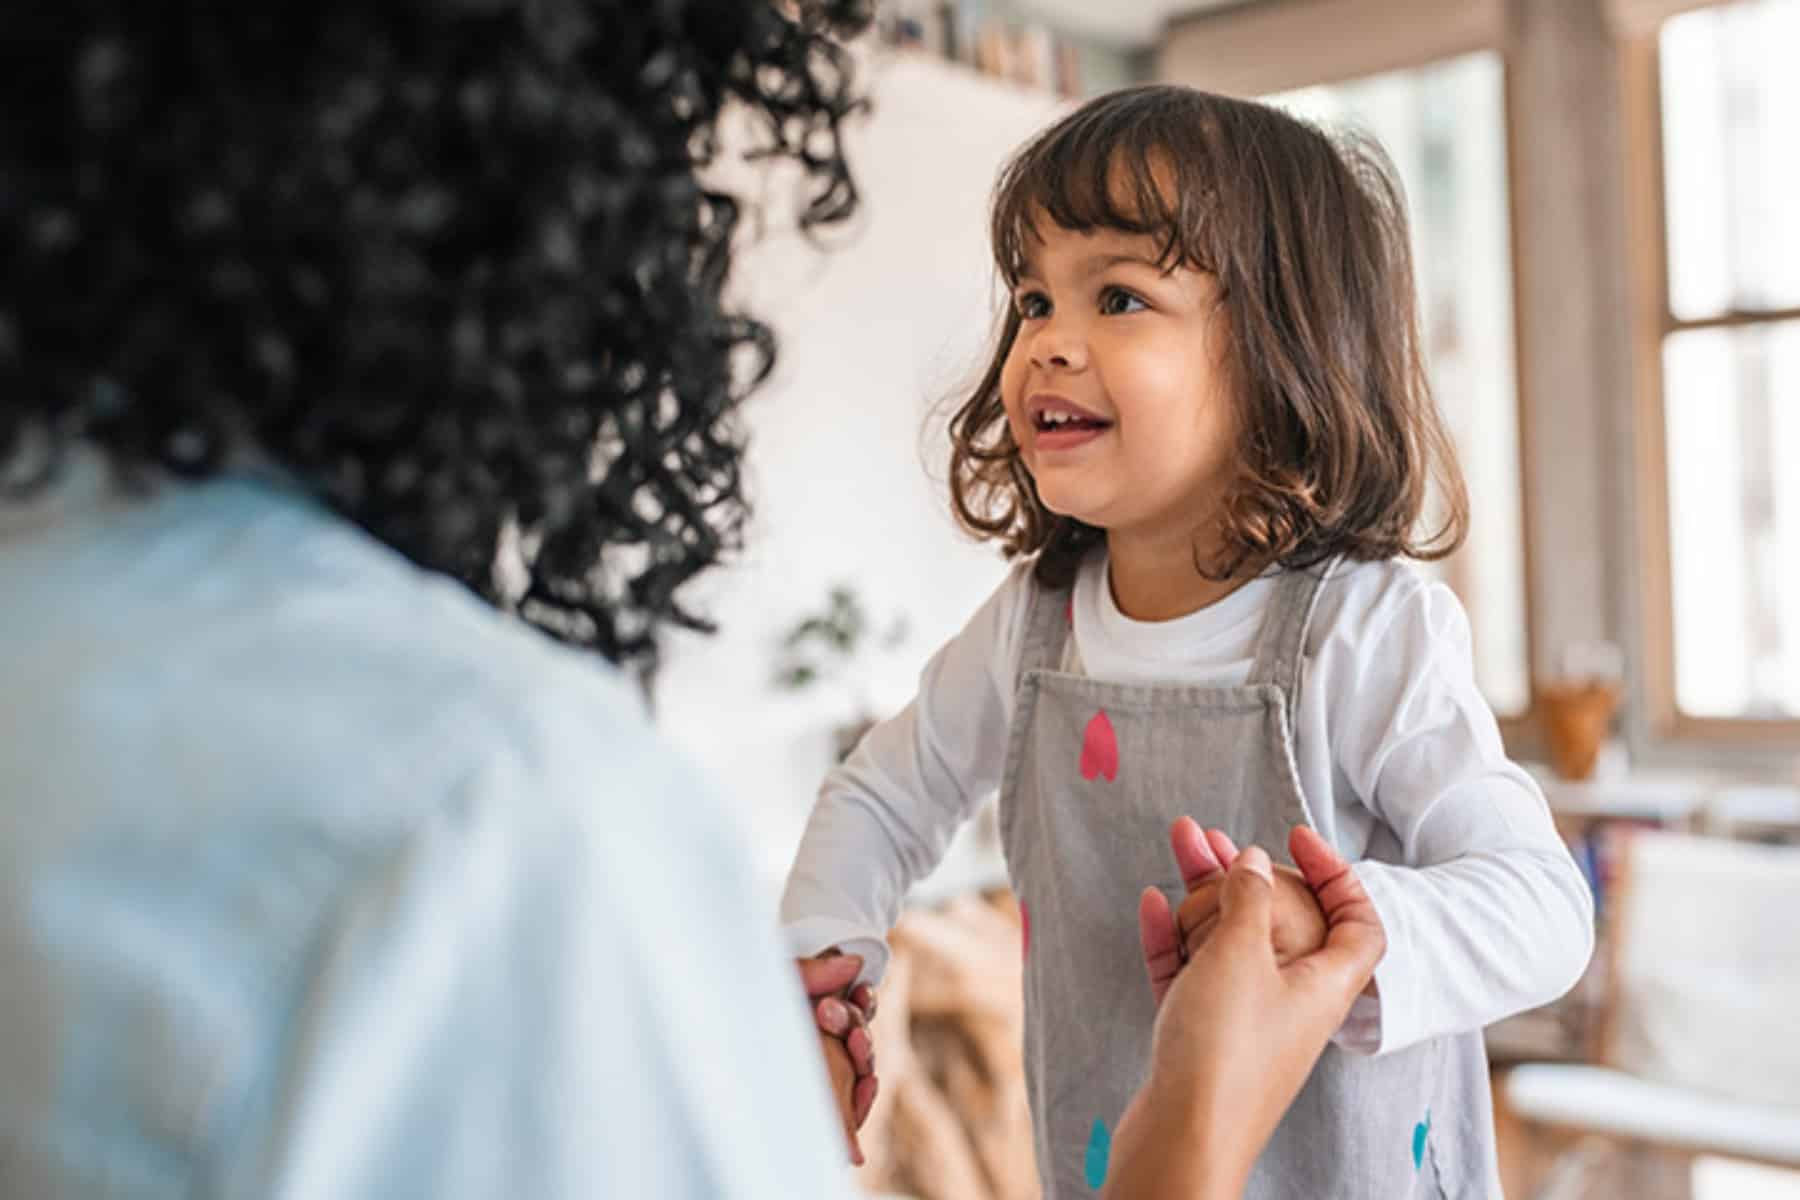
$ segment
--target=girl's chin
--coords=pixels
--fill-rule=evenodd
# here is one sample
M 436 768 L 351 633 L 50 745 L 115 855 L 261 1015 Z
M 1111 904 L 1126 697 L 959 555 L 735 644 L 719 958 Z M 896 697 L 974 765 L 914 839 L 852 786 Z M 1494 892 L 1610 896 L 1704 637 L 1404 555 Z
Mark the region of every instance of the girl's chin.
M 1076 520 L 1091 525 L 1100 526 L 1102 522 L 1099 514 L 1094 505 L 1082 502 L 1080 498 L 1059 496 L 1054 494 L 1046 495 L 1040 486 L 1039 499 L 1050 512 L 1056 516 Z

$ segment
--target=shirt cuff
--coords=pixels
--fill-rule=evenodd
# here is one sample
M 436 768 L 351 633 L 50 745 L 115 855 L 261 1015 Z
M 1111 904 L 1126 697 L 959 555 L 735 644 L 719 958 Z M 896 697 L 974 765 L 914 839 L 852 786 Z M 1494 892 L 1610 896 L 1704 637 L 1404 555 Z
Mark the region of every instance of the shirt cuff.
M 1411 929 L 1405 917 L 1407 906 L 1400 874 L 1412 869 L 1392 864 L 1364 861 L 1352 866 L 1372 902 L 1386 938 L 1386 949 L 1374 972 L 1374 995 L 1360 994 L 1334 1040 L 1344 1048 L 1376 1056 L 1401 1049 L 1419 1040 L 1417 1033 L 1421 1025 L 1420 998 L 1415 957 L 1411 944 Z
M 1381 1008 L 1379 997 L 1363 994 L 1355 999 L 1343 1023 L 1331 1039 L 1334 1044 L 1347 1051 L 1362 1055 L 1374 1055 L 1380 1050 Z
M 833 918 L 818 917 L 801 919 L 785 924 L 782 933 L 791 953 L 796 957 L 811 957 L 835 946 L 845 954 L 860 955 L 863 959 L 863 967 L 855 982 L 878 985 L 884 977 L 890 958 L 890 950 L 883 935 L 863 926 Z

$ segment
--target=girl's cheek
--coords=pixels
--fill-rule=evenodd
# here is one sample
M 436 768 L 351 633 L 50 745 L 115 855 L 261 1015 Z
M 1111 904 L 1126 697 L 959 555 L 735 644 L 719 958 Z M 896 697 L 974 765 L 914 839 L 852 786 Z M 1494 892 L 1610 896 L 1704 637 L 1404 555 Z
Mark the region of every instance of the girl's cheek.
M 1023 399 L 1021 393 L 1022 382 L 1018 371 L 1010 360 L 1003 369 L 1000 382 L 1000 394 L 1006 419 L 1016 440 L 1020 439 L 1024 431 L 1021 427 Z
M 1008 406 L 1007 413 L 1007 423 L 1012 435 L 1014 445 L 1020 448 L 1021 452 L 1028 460 L 1030 455 L 1030 443 L 1029 432 L 1024 426 L 1022 418 L 1015 415 L 1016 411 L 1013 407 Z
M 1000 381 L 1000 393 L 1009 413 L 1015 411 L 1023 381 L 1024 365 L 1016 349 L 1008 355 L 1002 366 Z

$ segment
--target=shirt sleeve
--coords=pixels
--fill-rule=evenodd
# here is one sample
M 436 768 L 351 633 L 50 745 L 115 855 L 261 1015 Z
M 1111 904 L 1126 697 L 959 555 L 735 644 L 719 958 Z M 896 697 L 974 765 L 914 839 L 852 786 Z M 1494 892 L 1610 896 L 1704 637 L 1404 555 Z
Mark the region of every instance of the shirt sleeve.
M 269 1068 L 269 1102 L 233 1143 L 245 1147 L 224 1195 L 293 1198 L 321 1196 L 485 1200 L 494 1196 L 732 1198 L 851 1196 L 841 1133 L 827 1103 L 823 1066 L 794 974 L 776 936 L 773 898 L 757 888 L 735 825 L 698 777 L 668 767 L 661 750 L 559 770 L 498 764 L 480 775 L 422 829 L 370 861 L 341 901 L 303 974 L 302 998 Z
M 939 864 L 952 836 L 1001 781 L 1020 636 L 1031 593 L 1028 567 L 1020 566 L 925 667 L 915 699 L 900 714 L 874 727 L 846 761 L 827 775 L 799 845 L 782 902 L 782 920 L 791 953 L 803 957 L 833 946 L 864 957 L 863 979 L 880 981 L 889 958 L 886 938 L 909 888 Z
M 1401 863 L 1366 860 L 1355 865 L 1385 927 L 1389 949 L 1376 971 L 1374 996 L 1359 999 L 1337 1040 L 1347 1048 L 1381 1054 L 1446 1034 L 1471 1031 L 1559 997 L 1577 982 L 1593 951 L 1593 896 L 1551 819 L 1542 791 L 1526 771 L 1507 759 L 1494 716 L 1476 686 L 1467 617 L 1447 586 L 1415 583 L 1378 611 L 1348 655 L 1349 665 L 1331 700 L 1335 763 L 1355 791 L 1399 840 Z

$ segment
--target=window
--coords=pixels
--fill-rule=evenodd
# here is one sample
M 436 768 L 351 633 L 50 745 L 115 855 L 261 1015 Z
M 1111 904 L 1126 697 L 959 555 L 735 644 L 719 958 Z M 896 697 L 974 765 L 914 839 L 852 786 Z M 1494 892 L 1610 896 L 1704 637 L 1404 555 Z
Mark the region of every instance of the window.
M 1644 282 L 1654 299 L 1640 330 L 1642 418 L 1650 429 L 1643 478 L 1654 520 L 1646 539 L 1666 538 L 1667 556 L 1655 555 L 1647 578 L 1652 625 L 1667 640 L 1652 699 L 1667 724 L 1685 720 L 1790 721 L 1800 717 L 1800 219 L 1791 205 L 1800 188 L 1794 125 L 1800 110 L 1800 79 L 1789 61 L 1800 40 L 1800 4 L 1792 0 L 1743 0 L 1674 17 L 1644 46 L 1638 104 L 1660 115 L 1660 138 L 1648 127 L 1635 182 L 1661 210 L 1641 222 L 1652 249 Z
M 1485 50 L 1425 66 L 1269 96 L 1271 102 L 1330 127 L 1355 127 L 1377 138 L 1393 160 L 1407 195 L 1424 336 L 1434 393 L 1457 444 L 1471 499 L 1473 519 L 1469 541 L 1456 556 L 1437 566 L 1470 612 L 1478 681 L 1490 703 L 1503 715 L 1522 714 L 1530 698 L 1523 529 L 1506 146 L 1504 69 L 1499 55 Z

